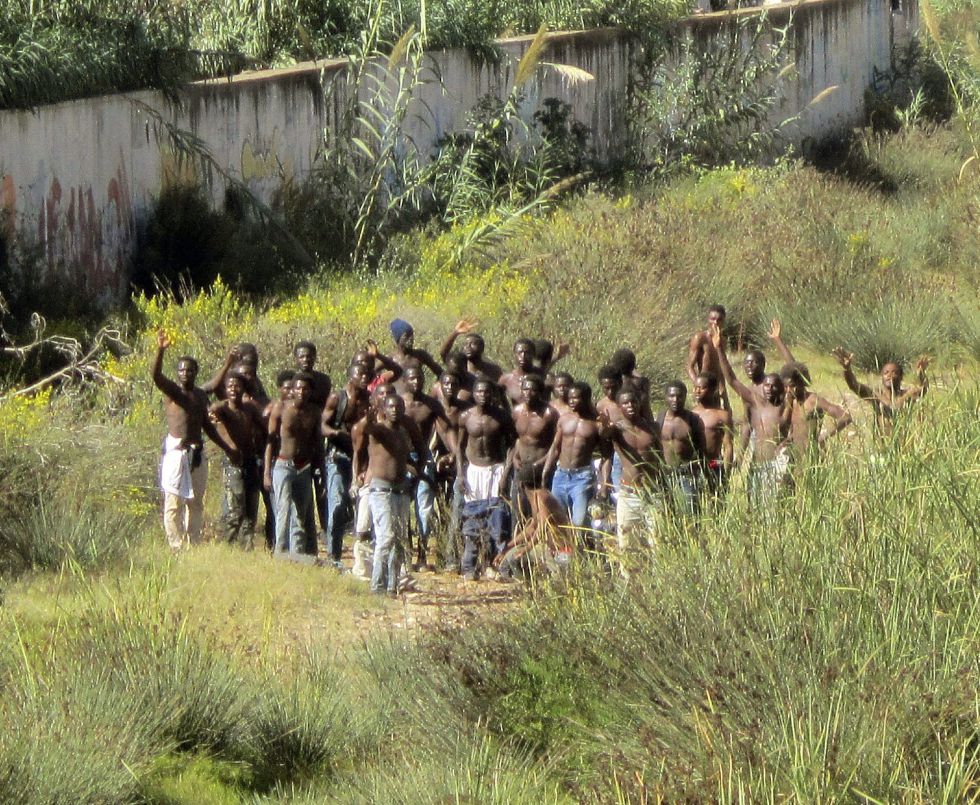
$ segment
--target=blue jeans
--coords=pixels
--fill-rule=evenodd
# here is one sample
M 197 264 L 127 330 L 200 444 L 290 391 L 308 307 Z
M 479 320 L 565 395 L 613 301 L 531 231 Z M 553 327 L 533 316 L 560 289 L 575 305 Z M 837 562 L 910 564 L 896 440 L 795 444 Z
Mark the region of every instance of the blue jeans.
M 596 478 L 594 469 L 591 464 L 572 470 L 566 470 L 559 467 L 556 471 L 552 483 L 552 492 L 554 496 L 569 512 L 572 525 L 578 528 L 582 528 L 590 524 L 588 507 L 595 495 L 596 487 Z
M 275 554 L 299 555 L 304 553 L 308 536 L 306 532 L 312 510 L 313 500 L 310 464 L 298 470 L 293 460 L 281 459 L 276 460 L 272 470 L 273 494 L 276 514 L 275 518 L 276 536 Z
M 510 531 L 510 513 L 506 501 L 498 497 L 488 499 L 464 502 L 462 514 L 462 532 L 464 540 L 464 550 L 461 565 L 461 572 L 465 574 L 476 573 L 483 552 L 491 559 L 506 550 Z
M 674 508 L 679 514 L 691 516 L 696 515 L 700 508 L 700 474 L 698 469 L 692 466 L 673 470 L 668 476 L 670 483 Z M 668 500 L 672 496 L 668 494 Z
M 388 592 L 396 594 L 407 534 L 409 497 L 405 492 L 384 481 L 374 480 L 370 484 L 369 500 L 375 537 L 375 546 L 371 584 L 371 592 L 378 593 Z
M 327 531 L 330 542 L 328 548 L 334 561 L 339 561 L 341 557 L 343 538 L 353 518 L 353 512 L 349 491 L 352 481 L 352 459 L 341 452 L 335 450 L 325 460 L 325 483 L 327 499 Z
M 418 537 L 418 556 L 420 562 L 425 562 L 428 542 L 432 529 L 435 511 L 435 493 L 431 484 L 423 478 L 416 479 L 412 475 L 408 480 L 414 484 L 415 521 Z M 435 464 L 431 460 L 426 462 L 423 468 L 424 473 L 430 478 L 435 478 Z M 412 453 L 413 460 L 416 454 Z

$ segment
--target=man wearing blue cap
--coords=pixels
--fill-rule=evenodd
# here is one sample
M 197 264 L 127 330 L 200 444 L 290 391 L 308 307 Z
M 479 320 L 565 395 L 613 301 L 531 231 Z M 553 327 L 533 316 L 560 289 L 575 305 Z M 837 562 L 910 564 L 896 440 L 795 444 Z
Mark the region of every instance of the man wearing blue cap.
M 395 350 L 391 356 L 392 360 L 400 366 L 403 371 L 402 375 L 395 383 L 399 393 L 404 393 L 406 389 L 404 374 L 411 367 L 428 367 L 438 378 L 444 369 L 426 350 L 414 348 L 414 328 L 406 321 L 397 317 L 390 324 L 390 330 L 395 346 Z

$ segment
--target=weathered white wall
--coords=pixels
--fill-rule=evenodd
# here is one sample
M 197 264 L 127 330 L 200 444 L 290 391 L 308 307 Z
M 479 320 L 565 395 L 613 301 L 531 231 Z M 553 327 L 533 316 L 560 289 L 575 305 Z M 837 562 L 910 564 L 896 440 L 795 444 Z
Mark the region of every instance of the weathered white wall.
M 333 61 L 241 75 L 233 79 L 189 86 L 178 109 L 154 92 L 107 96 L 47 106 L 35 112 L 0 111 L 0 200 L 8 241 L 16 232 L 39 248 L 47 271 L 66 277 L 65 288 L 73 286 L 110 302 L 124 295 L 137 231 L 163 184 L 177 173 L 173 156 L 154 134 L 154 122 L 144 105 L 206 142 L 220 165 L 268 202 L 286 177 L 300 179 L 309 171 L 324 134 L 336 121 L 340 106 L 324 102 L 323 84 L 342 78 L 344 61 Z M 794 52 L 799 80 L 786 83 L 786 98 L 778 112 L 782 117 L 798 114 L 824 87 L 839 86 L 825 101 L 803 113 L 796 137 L 818 139 L 861 122 L 864 93 L 875 68 L 886 70 L 890 63 L 891 21 L 890 0 L 808 0 L 794 5 Z M 606 159 L 621 153 L 625 133 L 624 106 L 630 63 L 630 39 L 615 29 L 551 34 L 545 60 L 581 67 L 596 77 L 592 82 L 572 83 L 555 70 L 541 69 L 527 87 L 526 109 L 529 117 L 544 98 L 557 97 L 571 104 L 576 118 L 591 127 L 598 156 Z M 412 133 L 424 143 L 463 128 L 468 111 L 488 92 L 504 93 L 511 87 L 515 65 L 533 38 L 522 37 L 499 42 L 506 57 L 497 65 L 479 65 L 462 49 L 432 53 L 445 87 L 428 84 L 422 94 L 433 113 L 434 125 L 413 124 Z M 696 37 L 706 37 L 731 20 L 731 13 L 694 16 L 684 23 Z M 785 24 L 789 6 L 768 7 L 773 25 Z M 736 15 L 759 13 L 749 9 Z

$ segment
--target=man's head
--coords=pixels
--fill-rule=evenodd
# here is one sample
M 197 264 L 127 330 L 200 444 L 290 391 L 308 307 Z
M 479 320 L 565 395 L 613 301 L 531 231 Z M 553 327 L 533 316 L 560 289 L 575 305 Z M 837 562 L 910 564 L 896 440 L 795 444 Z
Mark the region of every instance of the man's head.
M 440 385 L 443 396 L 446 401 L 452 401 L 456 400 L 461 386 L 461 382 L 458 374 L 451 371 L 444 371 L 440 377 Z
M 244 382 L 246 391 L 250 391 L 254 390 L 257 378 L 256 369 L 256 364 L 242 361 L 238 363 L 233 367 L 232 372 L 238 374 Z
M 317 351 L 315 345 L 309 341 L 299 341 L 294 348 L 294 357 L 297 365 L 302 372 L 310 372 L 314 368 L 317 356 Z
M 476 361 L 482 358 L 485 347 L 484 339 L 481 335 L 474 333 L 468 333 L 463 343 L 462 351 L 467 360 L 472 361 Z
M 292 385 L 291 397 L 299 406 L 308 402 L 313 390 L 313 377 L 309 374 L 305 372 L 298 372 L 293 376 Z
M 615 369 L 621 377 L 632 374 L 636 367 L 636 357 L 633 351 L 627 348 L 622 348 L 615 351 L 610 360 L 609 365 Z
M 403 399 L 397 394 L 385 395 L 384 402 L 384 415 L 385 419 L 388 423 L 392 424 L 398 421 L 404 413 L 405 409 L 405 404 Z
M 257 348 L 254 344 L 247 342 L 243 342 L 236 345 L 236 350 L 238 354 L 238 365 L 250 365 L 253 369 L 257 369 L 259 361 Z
M 394 392 L 394 387 L 389 384 L 378 384 L 371 393 L 369 399 L 369 403 L 372 408 L 379 413 L 383 413 L 385 399 Z
M 475 381 L 473 389 L 473 402 L 482 409 L 492 404 L 494 396 L 494 390 L 492 381 L 485 377 L 480 377 Z
M 621 384 L 621 375 L 616 368 L 610 365 L 606 365 L 599 370 L 598 375 L 598 381 L 604 397 L 610 400 L 615 400 Z
M 521 396 L 524 403 L 530 407 L 534 407 L 543 401 L 543 392 L 544 386 L 543 379 L 537 373 L 529 373 L 522 378 L 521 387 Z
M 694 398 L 697 403 L 706 407 L 714 407 L 719 401 L 718 391 L 719 383 L 717 376 L 711 372 L 702 372 L 696 376 L 694 383 Z
M 666 386 L 665 395 L 668 411 L 673 414 L 677 414 L 683 411 L 685 406 L 687 391 L 685 384 L 678 380 L 670 383 Z
M 283 370 L 278 373 L 276 380 L 280 400 L 286 400 L 291 396 L 292 384 L 296 373 L 291 370 Z
M 246 387 L 246 382 L 243 376 L 237 372 L 233 371 L 226 376 L 224 383 L 224 387 L 226 399 L 232 402 L 237 403 L 241 401 Z
M 412 349 L 414 338 L 414 331 L 411 325 L 406 321 L 402 319 L 395 319 L 390 324 L 390 331 L 393 339 L 396 345 L 403 349 Z
M 193 388 L 197 377 L 199 367 L 195 358 L 188 356 L 183 356 L 177 360 L 176 373 L 179 385 L 186 390 Z
M 458 351 L 454 351 L 446 358 L 446 369 L 451 372 L 457 375 L 460 379 L 468 372 L 467 359 L 466 355 L 462 352 Z
M 900 387 L 904 378 L 904 370 L 900 363 L 894 362 L 889 362 L 884 364 L 880 373 L 882 384 L 887 388 L 892 388 L 896 389 Z
M 405 385 L 409 392 L 414 395 L 421 394 L 424 390 L 424 369 L 420 366 L 411 366 L 405 370 L 404 375 Z
M 567 398 L 569 408 L 574 412 L 578 414 L 587 414 L 591 407 L 592 390 L 588 383 L 582 381 L 572 383 L 568 391 Z
M 634 422 L 639 415 L 640 407 L 640 402 L 637 393 L 631 389 L 622 389 L 616 396 L 616 401 L 624 417 L 630 422 Z
M 809 372 L 807 368 L 804 364 L 794 362 L 785 365 L 780 372 L 780 376 L 782 380 L 786 391 L 792 395 L 795 399 L 802 401 L 806 395 L 806 390 L 809 385 Z
M 574 381 L 571 375 L 566 372 L 561 372 L 554 376 L 553 392 L 556 399 L 567 403 L 569 393 Z M 582 384 L 587 386 L 589 384 Z
M 778 373 L 766 373 L 762 379 L 762 390 L 763 398 L 771 404 L 778 405 L 783 402 L 785 391 L 785 386 L 783 381 Z
M 743 361 L 743 369 L 748 378 L 754 383 L 757 384 L 761 382 L 766 369 L 766 359 L 764 354 L 760 350 L 752 349 L 745 354 Z
M 726 317 L 726 311 L 724 306 L 717 304 L 709 306 L 707 314 L 707 322 L 709 327 L 713 324 L 717 326 L 719 329 L 723 327 Z
M 551 364 L 554 351 L 554 344 L 550 341 L 546 339 L 534 339 L 532 342 L 534 354 L 534 364 L 537 369 L 542 370 Z
M 534 367 L 535 352 L 533 343 L 530 339 L 522 338 L 515 342 L 513 350 L 515 365 L 517 369 L 526 372 L 530 370 Z
M 348 378 L 350 383 L 353 388 L 360 391 L 365 390 L 374 378 L 374 372 L 372 368 L 368 368 L 364 363 L 358 362 L 352 362 L 348 369 Z

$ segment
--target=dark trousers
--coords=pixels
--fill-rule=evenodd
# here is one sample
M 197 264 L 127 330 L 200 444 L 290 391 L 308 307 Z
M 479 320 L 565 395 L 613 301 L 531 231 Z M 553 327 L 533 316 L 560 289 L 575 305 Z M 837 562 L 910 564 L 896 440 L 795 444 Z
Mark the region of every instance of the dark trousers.
M 506 501 L 497 497 L 483 500 L 464 502 L 462 514 L 462 530 L 464 545 L 461 570 L 464 574 L 475 573 L 483 562 L 484 556 L 488 560 L 505 551 L 510 535 L 510 514 Z

